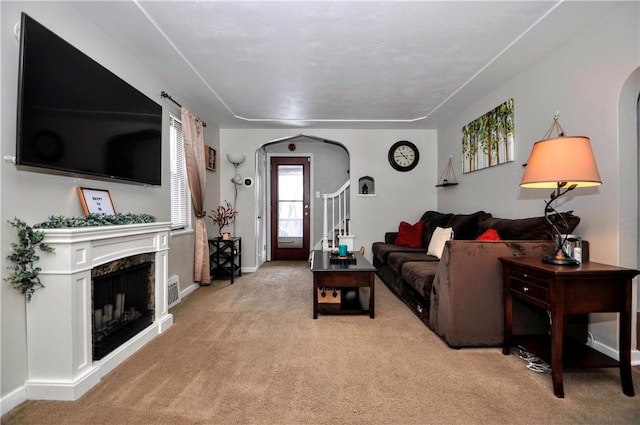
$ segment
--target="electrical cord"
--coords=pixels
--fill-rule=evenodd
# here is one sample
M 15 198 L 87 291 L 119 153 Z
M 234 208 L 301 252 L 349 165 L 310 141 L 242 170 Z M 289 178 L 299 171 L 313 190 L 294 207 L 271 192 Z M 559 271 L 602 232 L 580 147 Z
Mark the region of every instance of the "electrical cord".
M 531 370 L 540 373 L 551 372 L 551 368 L 549 364 L 544 361 L 540 358 L 527 351 L 523 347 L 519 346 L 516 348 L 512 349 L 512 354 L 528 363 L 526 367 Z

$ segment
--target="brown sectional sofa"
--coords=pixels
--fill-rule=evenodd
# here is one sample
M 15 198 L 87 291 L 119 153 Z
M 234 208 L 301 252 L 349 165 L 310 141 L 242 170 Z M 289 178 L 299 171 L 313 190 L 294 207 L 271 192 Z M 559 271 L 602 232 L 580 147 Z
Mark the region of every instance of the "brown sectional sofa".
M 375 242 L 372 247 L 373 263 L 380 278 L 424 323 L 452 347 L 500 346 L 503 342 L 503 301 L 502 268 L 498 258 L 509 256 L 544 256 L 553 251 L 554 245 L 551 239 L 547 222 L 541 217 L 514 220 L 495 218 L 490 214 L 481 211 L 471 214 L 445 214 L 427 210 L 420 219 L 423 223 L 422 248 L 416 248 L 394 245 L 398 232 L 386 232 L 384 242 Z M 514 307 L 514 332 L 545 332 L 548 326 L 545 315 L 517 303 Z M 453 227 L 454 239 L 447 241 L 440 259 L 426 253 L 435 227 Z M 488 229 L 496 229 L 503 241 L 480 241 L 474 240 Z M 576 337 L 581 340 L 586 333 L 584 318 L 576 318 Z M 579 223 L 579 218 L 568 213 L 563 213 L 570 227 L 565 231 L 570 234 Z M 588 261 L 588 243 L 583 244 L 583 260 Z

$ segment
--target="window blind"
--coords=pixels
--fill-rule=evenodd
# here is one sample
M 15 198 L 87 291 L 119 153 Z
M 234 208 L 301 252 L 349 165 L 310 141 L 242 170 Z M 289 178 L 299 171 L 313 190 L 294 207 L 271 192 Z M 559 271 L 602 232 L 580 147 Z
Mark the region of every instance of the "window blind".
M 176 117 L 170 114 L 170 133 L 171 155 L 170 175 L 171 187 L 171 221 L 173 230 L 190 228 L 191 224 L 191 216 L 190 212 L 191 200 L 190 196 L 187 176 L 183 134 L 181 121 Z

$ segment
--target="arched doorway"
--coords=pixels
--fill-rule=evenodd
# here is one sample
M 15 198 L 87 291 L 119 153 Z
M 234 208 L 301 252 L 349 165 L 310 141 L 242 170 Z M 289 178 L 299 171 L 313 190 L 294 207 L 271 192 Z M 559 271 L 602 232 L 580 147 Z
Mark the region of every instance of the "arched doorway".
M 640 161 L 640 68 L 637 68 L 630 76 L 624 84 L 620 95 L 618 108 L 619 116 L 618 128 L 619 158 L 618 157 L 620 179 L 619 208 L 619 227 L 618 231 L 619 241 L 620 265 L 636 268 L 640 265 L 640 238 L 639 234 L 640 212 L 640 174 L 638 165 Z M 633 328 L 637 332 L 631 337 L 636 339 L 636 350 L 640 350 L 640 329 L 638 325 L 640 317 L 640 296 L 638 296 L 638 284 L 634 285 L 633 305 L 637 313 Z M 635 357 L 631 361 L 638 361 Z
M 271 206 L 269 200 L 271 196 L 270 189 L 270 158 L 274 156 L 281 157 L 311 157 L 311 170 L 309 210 L 310 222 L 310 241 L 309 250 L 320 249 L 322 236 L 322 209 L 321 194 L 333 192 L 349 179 L 350 158 L 347 149 L 339 142 L 312 135 L 301 134 L 266 142 L 256 152 L 257 173 L 256 177 L 257 233 L 256 255 L 258 268 L 266 261 L 271 261 Z

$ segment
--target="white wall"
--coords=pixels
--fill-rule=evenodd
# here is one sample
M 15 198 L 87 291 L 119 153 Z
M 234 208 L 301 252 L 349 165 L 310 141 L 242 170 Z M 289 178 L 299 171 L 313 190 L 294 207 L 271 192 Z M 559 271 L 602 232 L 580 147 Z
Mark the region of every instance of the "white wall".
M 18 67 L 19 44 L 13 30 L 22 10 L 163 106 L 164 128 L 168 128 L 168 110 L 180 113 L 175 106 L 160 98 L 160 92 L 164 89 L 180 100 L 180 93 L 139 62 L 123 48 L 105 36 L 73 7 L 65 2 L 1 2 L 1 85 L 2 89 L 0 122 L 1 156 L 15 156 Z M 10 244 L 15 238 L 15 231 L 6 221 L 17 217 L 31 224 L 44 221 L 51 215 L 78 216 L 83 214 L 76 192 L 77 185 L 110 190 L 117 212 L 150 213 L 160 221 L 170 221 L 170 197 L 168 160 L 169 156 L 168 130 L 163 135 L 162 187 L 146 187 L 129 184 L 84 179 L 16 170 L 14 165 L 0 161 L 0 206 L 0 225 L 2 236 L 0 247 L 0 271 L 5 278 L 8 265 L 6 257 L 9 253 Z M 1 380 L 2 414 L 25 398 L 23 383 L 27 377 L 25 321 L 25 301 L 21 294 L 2 280 L 0 287 L 1 335 Z M 172 238 L 170 246 L 169 275 L 179 275 L 182 289 L 193 284 L 193 235 L 188 233 Z M 217 191 L 219 179 L 216 173 L 208 173 L 212 183 L 207 192 L 207 205 L 218 204 Z M 218 130 L 210 125 L 205 132 L 206 143 L 219 149 Z M 201 117 L 207 122 L 209 117 Z
M 350 176 L 352 185 L 356 185 L 360 176 L 372 176 L 376 183 L 376 197 L 358 197 L 353 190 L 351 197 L 351 217 L 352 233 L 356 236 L 354 247 L 364 246 L 366 254 L 370 258 L 371 243 L 382 239 L 386 231 L 397 231 L 400 220 L 416 222 L 425 210 L 436 209 L 436 184 L 438 173 L 436 166 L 437 138 L 434 130 L 360 130 L 315 129 L 304 131 L 305 135 L 316 136 L 338 142 L 346 147 L 350 155 Z M 296 136 L 301 132 L 299 128 L 278 130 L 268 129 L 257 130 L 223 129 L 219 132 L 221 151 L 245 154 L 247 159 L 240 167 L 241 174 L 255 175 L 255 151 L 265 143 L 283 138 Z M 249 269 L 256 266 L 255 249 L 255 216 L 242 213 L 255 211 L 255 194 L 253 189 L 239 191 L 237 204 L 239 212 L 236 225 L 236 233 L 243 238 L 243 268 Z M 414 170 L 404 173 L 392 170 L 387 158 L 388 150 L 397 140 L 410 140 L 420 148 L 420 162 Z M 233 190 L 231 184 L 225 184 L 233 175 L 233 166 L 225 159 L 220 161 L 221 177 L 220 199 L 233 199 Z
M 624 85 L 640 65 L 640 31 L 638 24 L 639 2 L 627 2 L 590 25 L 565 44 L 561 45 L 483 99 L 471 104 L 454 119 L 438 128 L 438 161 L 441 169 L 451 155 L 458 167 L 461 162 L 461 127 L 510 98 L 515 100 L 515 162 L 459 176 L 460 186 L 439 192 L 438 205 L 441 211 L 465 211 L 483 209 L 497 216 L 511 218 L 543 215 L 543 199 L 549 196 L 549 190 L 520 189 L 519 184 L 532 144 L 542 138 L 552 123 L 555 112 L 560 111 L 560 123 L 568 135 L 584 135 L 590 137 L 603 183 L 601 187 L 575 190 L 556 207 L 561 211 L 573 210 L 582 218 L 576 232 L 591 242 L 591 260 L 632 267 L 638 254 L 620 256 L 620 235 L 637 234 L 637 203 L 620 211 L 630 191 L 638 191 L 636 151 L 628 146 L 639 143 L 632 137 L 619 138 L 618 130 L 619 116 L 618 103 Z M 617 349 L 617 320 L 614 314 L 592 315 L 590 329 L 598 342 Z M 621 220 L 622 214 L 629 214 L 629 207 L 635 219 Z M 620 155 L 621 150 L 632 153 L 625 156 Z

